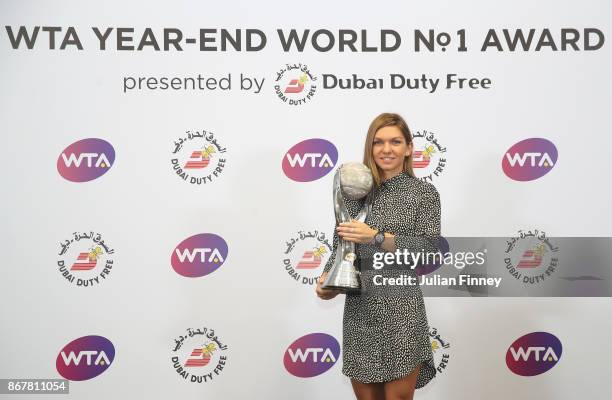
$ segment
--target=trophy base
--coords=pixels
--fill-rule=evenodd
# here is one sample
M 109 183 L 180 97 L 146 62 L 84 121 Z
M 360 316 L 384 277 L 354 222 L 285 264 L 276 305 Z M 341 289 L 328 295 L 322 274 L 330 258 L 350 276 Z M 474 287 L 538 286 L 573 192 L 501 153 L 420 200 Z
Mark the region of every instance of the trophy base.
M 360 292 L 361 288 L 360 275 L 353 265 L 353 261 L 345 260 L 334 266 L 322 286 L 323 289 L 331 289 L 338 290 L 344 293 L 351 293 Z

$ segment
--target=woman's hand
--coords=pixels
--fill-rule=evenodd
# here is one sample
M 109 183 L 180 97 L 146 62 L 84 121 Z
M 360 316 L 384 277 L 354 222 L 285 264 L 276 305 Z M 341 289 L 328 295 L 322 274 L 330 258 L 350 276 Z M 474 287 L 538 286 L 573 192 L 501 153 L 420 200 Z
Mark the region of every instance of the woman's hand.
M 332 289 L 323 289 L 322 286 L 328 274 L 327 272 L 324 272 L 320 277 L 317 283 L 316 292 L 318 297 L 324 300 L 329 300 L 335 297 L 339 294 L 342 293 L 338 290 Z
M 356 220 L 352 220 L 351 222 L 344 223 L 340 223 L 337 229 L 338 234 L 342 239 L 361 244 L 370 243 L 378 231 L 370 227 L 366 224 L 362 222 Z

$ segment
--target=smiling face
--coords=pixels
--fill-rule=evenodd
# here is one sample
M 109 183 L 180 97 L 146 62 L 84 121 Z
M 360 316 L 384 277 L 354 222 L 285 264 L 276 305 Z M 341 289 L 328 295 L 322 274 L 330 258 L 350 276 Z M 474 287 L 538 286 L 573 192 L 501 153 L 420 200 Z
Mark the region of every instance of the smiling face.
M 375 118 L 370 124 L 367 133 L 364 146 L 364 151 L 363 164 L 367 166 L 372 172 L 372 176 L 376 185 L 380 185 L 384 181 L 404 172 L 410 177 L 415 178 L 412 166 L 412 154 L 413 148 L 411 132 L 406 122 L 399 114 L 393 113 L 382 113 Z
M 399 174 L 403 171 L 405 158 L 412 154 L 413 147 L 412 143 L 407 143 L 402 131 L 396 126 L 387 126 L 379 129 L 375 134 L 372 144 L 372 156 L 376 164 L 380 169 L 383 175 L 382 178 L 386 180 Z

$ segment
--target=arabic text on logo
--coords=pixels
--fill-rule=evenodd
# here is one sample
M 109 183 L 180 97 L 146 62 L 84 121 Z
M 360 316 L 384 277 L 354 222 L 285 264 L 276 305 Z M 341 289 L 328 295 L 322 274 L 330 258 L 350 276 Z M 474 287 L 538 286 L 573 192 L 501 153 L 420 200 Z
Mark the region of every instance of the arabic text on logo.
M 439 177 L 443 172 L 447 164 L 446 153 L 447 149 L 439 144 L 437 139 L 434 133 L 423 130 L 413 134 L 413 145 L 412 166 L 416 177 L 425 182 L 430 182 L 435 178 Z
M 108 245 L 100 233 L 91 231 L 89 232 L 74 232 L 72 236 L 60 243 L 60 250 L 58 254 L 59 258 L 57 262 L 58 269 L 62 276 L 70 283 L 80 287 L 93 287 L 103 282 L 108 279 L 115 266 L 113 255 L 116 251 Z
M 228 358 L 228 346 L 222 342 L 220 337 L 215 332 L 215 330 L 209 327 L 202 327 L 200 328 L 187 328 L 185 332 L 174 339 L 171 361 L 174 370 L 185 382 L 198 383 L 205 383 L 210 382 L 222 373 L 227 364 Z
M 224 171 L 227 160 L 226 148 L 221 145 L 217 136 L 213 132 L 203 131 L 187 131 L 184 136 L 179 138 L 174 141 L 173 157 L 171 162 L 174 173 L 183 181 L 194 185 L 206 185 L 219 177 Z
M 312 231 L 305 231 L 299 230 L 293 237 L 286 241 L 286 247 L 283 262 L 284 268 L 288 275 L 294 280 L 302 284 L 311 286 L 316 284 L 326 260 L 327 260 L 332 249 L 332 247 L 324 232 L 316 230 Z
M 535 230 L 519 230 L 518 235 L 508 240 L 505 252 L 504 264 L 507 270 L 515 279 L 531 285 L 538 284 L 552 277 L 558 267 L 559 261 L 558 253 L 559 249 L 546 235 L 545 231 Z
M 440 374 L 445 370 L 449 362 L 450 358 L 450 344 L 447 340 L 443 339 L 436 328 L 430 327 L 429 335 L 430 337 L 430 341 L 434 358 L 434 363 L 436 367 L 437 373 Z
M 318 78 L 311 72 L 307 65 L 300 64 L 287 64 L 277 72 L 274 85 L 275 94 L 280 100 L 289 105 L 302 105 L 312 100 L 317 90 L 316 82 Z

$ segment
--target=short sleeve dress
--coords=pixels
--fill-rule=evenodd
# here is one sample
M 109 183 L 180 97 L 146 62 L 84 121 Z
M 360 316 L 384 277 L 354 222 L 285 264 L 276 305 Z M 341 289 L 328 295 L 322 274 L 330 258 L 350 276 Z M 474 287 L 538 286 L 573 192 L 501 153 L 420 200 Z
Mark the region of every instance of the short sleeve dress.
M 436 370 L 434 365 L 425 306 L 420 288 L 416 286 L 410 295 L 365 296 L 358 294 L 346 294 L 343 322 L 343 374 L 362 383 L 386 382 L 408 376 L 420 363 L 421 367 L 415 388 L 422 388 L 435 376 Z M 417 252 L 428 249 L 431 243 L 427 238 L 440 236 L 440 199 L 435 187 L 403 172 L 374 188 L 372 208 L 365 221 L 367 225 L 395 235 L 396 248 Z M 371 257 L 373 253 L 383 251 L 375 246 L 365 244 L 356 246 L 359 258 Z M 344 198 L 349 212 L 354 217 L 362 207 L 363 201 L 355 201 Z M 334 228 L 333 251 L 323 271 L 329 271 L 334 262 L 336 248 L 338 244 L 338 237 Z M 362 285 L 368 285 L 375 270 L 363 271 L 361 276 Z M 404 272 L 417 276 L 413 269 L 407 268 Z

